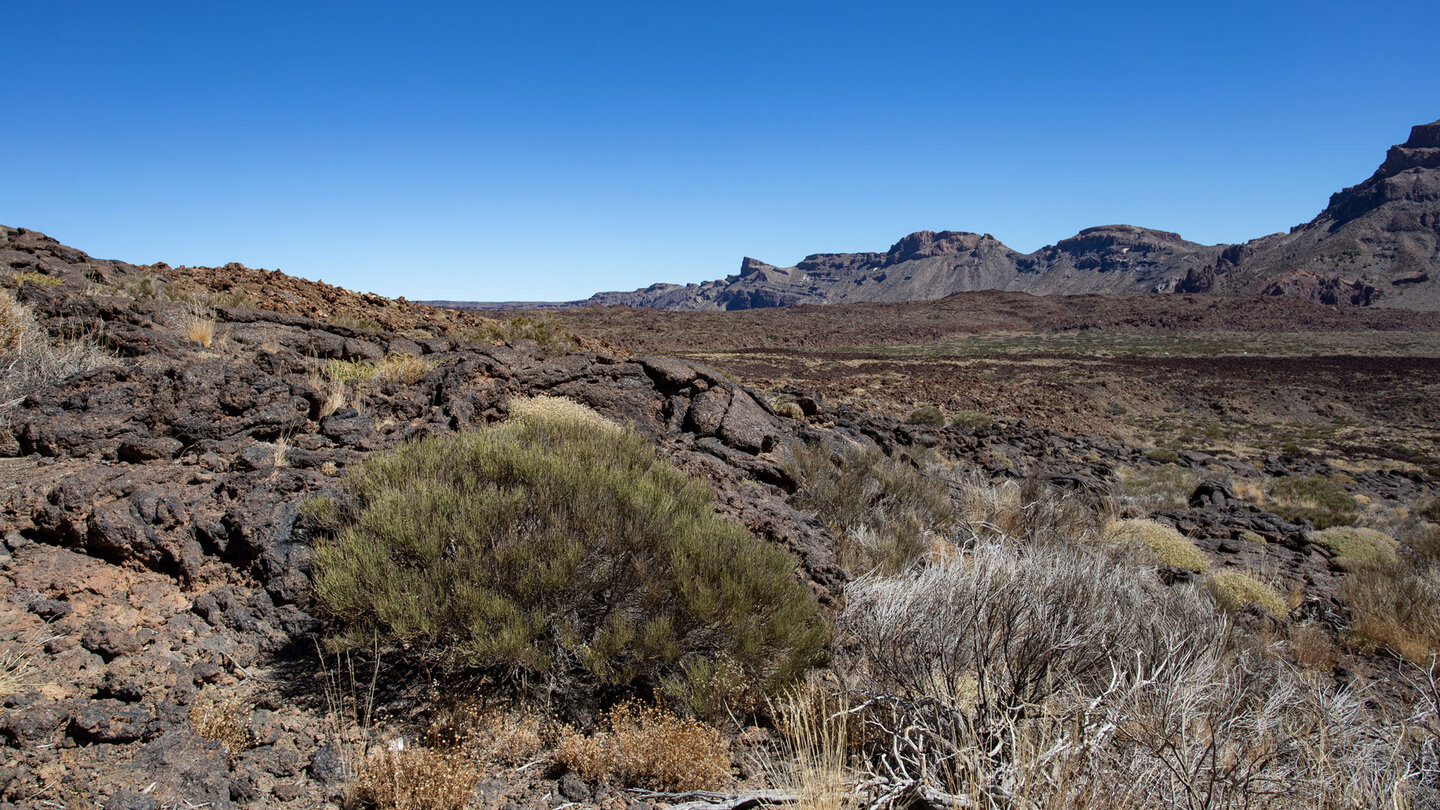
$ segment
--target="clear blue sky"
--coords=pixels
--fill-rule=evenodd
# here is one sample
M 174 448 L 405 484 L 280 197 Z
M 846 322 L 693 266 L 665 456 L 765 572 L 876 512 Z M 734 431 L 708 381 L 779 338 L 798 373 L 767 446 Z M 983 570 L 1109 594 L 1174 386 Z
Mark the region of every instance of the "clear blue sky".
M 882 250 L 911 230 L 985 231 L 1026 252 L 1096 224 L 1127 223 L 1173 230 L 1202 243 L 1242 241 L 1309 220 L 1336 190 L 1364 179 L 1414 124 L 1440 119 L 1440 2 L 983 3 L 409 3 L 9 2 L 3 1 L 0 223 L 39 230 L 100 257 L 177 264 L 244 262 L 368 291 L 418 298 L 555 300 L 664 281 L 699 281 L 736 272 L 742 255 L 789 265 L 811 252 Z

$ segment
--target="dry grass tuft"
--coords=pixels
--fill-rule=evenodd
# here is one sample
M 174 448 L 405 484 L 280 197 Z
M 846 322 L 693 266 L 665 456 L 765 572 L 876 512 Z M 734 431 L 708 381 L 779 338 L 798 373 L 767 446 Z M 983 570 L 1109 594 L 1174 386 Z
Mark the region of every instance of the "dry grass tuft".
M 481 324 L 461 331 L 453 336 L 463 342 L 512 344 L 524 340 L 532 340 L 548 353 L 563 354 L 581 349 L 581 341 L 576 335 L 555 321 L 542 317 L 536 318 L 520 315 L 508 320 L 484 320 Z
M 975 536 L 992 539 L 1008 538 L 1025 542 L 1044 543 L 1054 542 L 1087 543 L 1102 539 L 1110 506 L 1078 492 L 1058 492 L 1048 487 L 1039 479 L 1031 478 L 1021 482 L 1009 480 L 994 485 L 977 476 L 957 482 L 955 501 L 961 518 Z
M 21 692 L 32 685 L 35 668 L 32 659 L 32 650 L 29 644 L 0 650 L 0 698 Z
M 1328 672 L 1340 659 L 1340 651 L 1323 628 L 1313 622 L 1289 628 L 1288 643 L 1291 654 L 1297 664 L 1305 668 L 1324 672 Z
M 188 714 L 191 725 L 197 734 L 208 740 L 220 742 L 233 762 L 241 753 L 255 745 L 255 740 L 249 729 L 249 721 L 252 714 L 252 707 L 237 695 L 219 696 L 214 689 L 207 689 L 195 695 L 188 708 Z
M 341 313 L 328 318 L 328 323 L 361 332 L 376 334 L 386 331 L 385 325 L 378 320 L 372 317 L 347 313 Z
M 697 720 L 677 718 L 655 707 L 627 701 L 608 712 L 595 732 L 587 736 L 573 729 L 563 730 L 555 751 L 555 760 L 592 783 L 611 782 L 626 786 L 671 791 L 684 791 L 718 787 L 730 777 L 730 757 L 724 740 L 716 729 Z
M 1123 468 L 1117 471 L 1121 484 L 1119 496 L 1122 502 L 1135 505 L 1151 511 L 1182 509 L 1187 506 L 1189 497 L 1201 480 L 1201 473 L 1174 464 L 1161 464 L 1137 469 Z
M 1137 545 L 1149 551 L 1160 564 L 1201 573 L 1207 568 L 1207 562 L 1203 554 L 1195 545 L 1174 529 L 1149 520 L 1132 520 L 1113 521 L 1107 528 L 1106 539 L 1112 542 Z
M 539 396 L 512 397 L 507 404 L 511 418 L 524 422 L 539 423 L 549 422 L 563 424 L 578 424 L 607 429 L 618 429 L 619 425 L 606 419 L 588 406 L 564 397 L 537 395 Z
M 1220 609 L 1227 613 L 1238 613 L 1246 607 L 1253 605 L 1276 620 L 1284 620 L 1289 612 L 1285 602 L 1274 589 L 1244 573 L 1235 571 L 1216 572 L 1206 580 L 1206 588 Z
M 1289 520 L 1306 519 L 1317 529 L 1353 524 L 1357 520 L 1359 507 L 1354 496 L 1345 490 L 1341 483 L 1323 476 L 1285 476 L 1269 482 L 1266 486 L 1261 506 Z
M 1342 592 L 1351 610 L 1352 620 L 1343 637 L 1347 644 L 1365 651 L 1386 651 L 1416 663 L 1425 663 L 1433 655 L 1440 652 L 1440 569 L 1435 566 L 1392 564 L 1363 568 L 1352 573 L 1343 585 Z
M 346 796 L 345 807 L 349 810 L 459 810 L 464 808 L 480 776 L 480 772 L 467 757 L 460 753 L 421 748 L 408 748 L 399 751 L 385 750 L 372 755 L 361 763 L 354 783 Z
M 195 308 L 192 312 L 185 328 L 184 335 L 185 339 L 195 342 L 207 348 L 211 346 L 215 338 L 217 321 L 212 310 L 204 308 Z
M 931 547 L 935 535 L 957 526 L 957 518 L 944 480 L 923 470 L 906 457 L 891 458 L 877 448 L 853 446 L 834 454 L 824 446 L 795 443 L 791 449 L 793 461 L 786 467 L 799 486 L 791 502 L 798 508 L 815 514 L 837 539 L 841 565 L 853 572 L 863 572 L 878 567 L 891 572 L 900 570 Z
M 364 360 L 345 360 L 333 359 L 324 364 L 324 376 L 330 380 L 342 383 L 354 380 L 366 380 L 373 379 L 376 375 L 377 364 Z

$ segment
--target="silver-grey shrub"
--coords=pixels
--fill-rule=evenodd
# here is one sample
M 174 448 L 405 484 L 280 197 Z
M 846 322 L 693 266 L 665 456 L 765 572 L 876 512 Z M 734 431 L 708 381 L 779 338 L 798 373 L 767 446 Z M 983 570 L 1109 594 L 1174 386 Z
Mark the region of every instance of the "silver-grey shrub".
M 1309 683 L 1268 651 L 1241 643 L 1207 598 L 1192 586 L 1165 587 L 1152 570 L 1116 549 L 978 538 L 969 548 L 936 556 L 896 576 L 865 576 L 851 585 L 836 631 L 846 653 L 838 664 L 854 712 L 867 728 L 864 755 L 875 799 L 919 794 L 934 803 L 982 807 L 1373 807 L 1389 803 L 1412 771 L 1400 732 L 1367 711 L 1359 694 Z

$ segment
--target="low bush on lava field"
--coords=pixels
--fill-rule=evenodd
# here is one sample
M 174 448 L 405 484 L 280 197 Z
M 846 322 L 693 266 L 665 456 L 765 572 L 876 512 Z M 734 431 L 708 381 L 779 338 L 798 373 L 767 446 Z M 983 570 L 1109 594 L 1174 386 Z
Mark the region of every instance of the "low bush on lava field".
M 1207 561 L 1203 553 L 1191 542 L 1173 528 L 1149 520 L 1131 519 L 1118 521 L 1109 526 L 1106 533 L 1106 539 L 1117 543 L 1134 545 L 1145 549 L 1161 565 L 1202 573 L 1207 567 Z
M 907 459 L 892 459 L 876 448 L 849 447 L 836 454 L 819 445 L 797 443 L 793 446 L 790 473 L 800 484 L 791 502 L 798 508 L 814 513 L 838 540 L 841 565 L 852 571 L 864 571 L 878 566 L 894 573 L 925 551 L 933 535 L 955 525 L 957 519 L 947 493 L 945 480 L 922 472 Z
M 1283 621 L 1289 612 L 1285 602 L 1274 589 L 1246 573 L 1238 571 L 1223 571 L 1214 574 L 1205 581 L 1206 588 L 1220 609 L 1227 613 L 1237 613 L 1249 606 L 1254 606 L 1278 621 Z
M 658 457 L 648 440 L 630 430 L 532 407 L 497 427 L 446 437 L 428 437 L 368 460 L 343 480 L 343 495 L 330 507 L 333 532 L 317 544 L 312 587 L 318 607 L 334 624 L 330 645 L 339 650 L 370 642 L 372 635 L 398 648 L 400 656 L 450 673 L 485 672 L 508 682 L 540 684 L 580 705 L 596 703 L 604 690 L 658 690 L 703 703 L 716 665 L 738 666 L 754 695 L 785 685 L 820 659 L 829 633 L 813 597 L 796 581 L 792 557 L 714 515 L 710 490 Z
M 1342 485 L 1324 476 L 1297 476 L 1293 475 L 1274 479 L 1266 488 L 1267 503 L 1262 504 L 1265 508 L 1289 520 L 1306 519 L 1317 529 L 1321 530 L 1336 526 L 1352 525 L 1358 518 L 1358 505 L 1353 495 L 1346 491 Z
M 549 318 L 534 318 L 523 315 L 518 315 L 507 320 L 489 320 L 454 335 L 462 341 L 480 343 L 512 343 L 523 340 L 532 340 L 546 351 L 553 354 L 562 354 L 575 351 L 581 347 L 581 342 L 575 334 Z

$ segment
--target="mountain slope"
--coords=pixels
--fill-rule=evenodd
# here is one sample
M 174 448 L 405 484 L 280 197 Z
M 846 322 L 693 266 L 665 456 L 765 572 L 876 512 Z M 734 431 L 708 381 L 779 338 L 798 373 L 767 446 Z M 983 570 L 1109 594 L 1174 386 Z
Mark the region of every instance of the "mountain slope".
M 1366 181 L 1332 195 L 1329 205 L 1315 219 L 1284 234 L 1274 235 L 1227 249 L 1212 268 L 1192 275 L 1181 284 L 1182 291 L 1298 295 L 1331 304 L 1375 305 L 1440 311 L 1440 194 L 1440 121 L 1414 127 L 1407 142 L 1391 147 L 1383 164 Z

